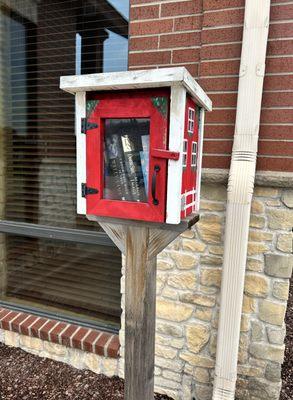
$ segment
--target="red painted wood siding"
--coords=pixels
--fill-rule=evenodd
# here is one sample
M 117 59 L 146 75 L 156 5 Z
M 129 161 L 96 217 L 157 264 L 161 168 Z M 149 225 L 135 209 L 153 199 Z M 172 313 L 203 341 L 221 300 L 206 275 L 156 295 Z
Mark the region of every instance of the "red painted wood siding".
M 245 0 L 181 0 L 173 1 L 131 0 L 129 68 L 135 69 L 185 65 L 213 100 L 214 111 L 206 115 L 203 167 L 214 168 L 229 168 L 236 111 L 238 80 Z M 271 17 L 262 108 L 258 159 L 257 170 L 293 171 L 293 43 L 291 39 L 293 35 L 293 1 L 272 0 Z

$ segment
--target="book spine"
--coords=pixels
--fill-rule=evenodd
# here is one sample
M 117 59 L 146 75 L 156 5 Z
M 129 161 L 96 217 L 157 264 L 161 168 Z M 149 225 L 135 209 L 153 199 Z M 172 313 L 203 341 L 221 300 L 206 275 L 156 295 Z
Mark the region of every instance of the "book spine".
M 121 136 L 122 143 L 122 147 L 124 152 L 125 162 L 132 199 L 132 201 L 137 201 L 137 202 L 141 201 L 139 182 L 139 177 L 142 173 L 141 166 L 139 158 L 139 152 L 135 151 L 135 147 L 128 134 Z

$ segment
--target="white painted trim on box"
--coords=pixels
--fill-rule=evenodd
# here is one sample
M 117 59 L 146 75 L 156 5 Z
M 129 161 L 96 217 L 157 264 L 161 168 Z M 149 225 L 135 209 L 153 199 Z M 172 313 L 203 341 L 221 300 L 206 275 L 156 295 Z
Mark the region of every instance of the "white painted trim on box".
M 85 215 L 86 213 L 86 199 L 82 197 L 81 187 L 82 183 L 86 183 L 86 135 L 81 132 L 81 118 L 86 118 L 86 92 L 77 92 L 75 99 L 75 119 L 76 150 L 76 176 L 77 188 L 76 186 L 77 194 L 77 213 Z
M 164 68 L 147 70 L 114 72 L 108 73 L 90 74 L 84 75 L 62 76 L 60 79 L 60 88 L 65 91 L 74 94 L 78 92 L 91 91 L 119 90 L 126 89 L 136 89 L 160 87 L 171 87 L 180 85 L 184 86 L 195 102 L 203 107 L 208 111 L 212 111 L 212 102 L 200 86 L 190 74 L 185 67 L 174 67 L 172 68 Z
M 200 204 L 201 184 L 202 166 L 203 148 L 204 130 L 204 126 L 205 112 L 204 108 L 200 108 L 199 126 L 199 130 L 198 135 L 199 139 L 198 148 L 198 153 L 197 174 L 197 193 L 196 206 L 196 210 L 194 211 L 198 212 L 200 208 Z
M 181 201 L 182 179 L 183 144 L 185 121 L 186 93 L 186 89 L 181 85 L 171 87 L 170 117 L 169 134 L 169 150 L 172 151 L 179 152 L 180 156 L 178 161 L 172 160 L 168 160 L 167 192 L 166 217 L 166 223 L 173 224 L 179 224 L 181 219 Z

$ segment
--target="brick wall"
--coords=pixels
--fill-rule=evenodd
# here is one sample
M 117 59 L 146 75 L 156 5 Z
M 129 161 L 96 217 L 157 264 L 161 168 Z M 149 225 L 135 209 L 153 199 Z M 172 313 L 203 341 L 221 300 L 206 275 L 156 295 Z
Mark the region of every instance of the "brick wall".
M 238 81 L 245 0 L 187 0 L 171 1 L 131 0 L 130 46 L 129 69 L 136 69 L 185 65 L 213 100 L 214 108 L 213 112 L 207 115 L 206 121 L 203 166 L 207 168 L 229 168 L 236 111 Z M 293 81 L 292 77 L 293 67 L 293 43 L 291 39 L 293 35 L 293 1 L 272 0 L 270 29 L 266 65 L 266 71 L 261 119 L 258 163 L 257 170 L 293 171 L 293 112 Z

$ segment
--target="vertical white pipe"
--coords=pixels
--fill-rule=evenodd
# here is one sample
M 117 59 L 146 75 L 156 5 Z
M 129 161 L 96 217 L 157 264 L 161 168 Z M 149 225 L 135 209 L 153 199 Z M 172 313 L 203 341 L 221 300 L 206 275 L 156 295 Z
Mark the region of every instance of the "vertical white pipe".
M 246 0 L 243 35 L 237 106 L 236 121 L 232 157 L 229 175 L 224 250 L 224 256 L 221 295 L 220 316 L 218 334 L 213 400 L 234 399 L 237 374 L 237 367 L 240 332 L 241 315 L 247 253 L 249 224 L 251 203 L 254 185 L 261 105 L 269 24 L 270 0 Z

